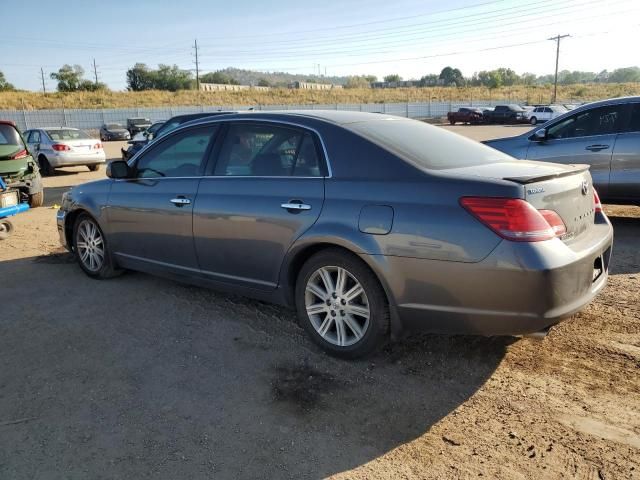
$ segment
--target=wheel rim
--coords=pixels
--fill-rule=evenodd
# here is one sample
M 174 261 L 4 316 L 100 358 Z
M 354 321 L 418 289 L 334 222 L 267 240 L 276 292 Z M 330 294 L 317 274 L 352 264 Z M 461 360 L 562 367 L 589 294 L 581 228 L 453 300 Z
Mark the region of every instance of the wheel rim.
M 4 239 L 9 237 L 12 232 L 12 225 L 10 222 L 6 221 L 2 221 L 1 223 L 0 221 L 0 239 Z
M 96 272 L 100 270 L 104 262 L 104 243 L 102 235 L 98 227 L 94 222 L 87 220 L 83 220 L 78 227 L 76 242 L 76 246 L 79 259 L 85 267 L 92 272 Z
M 365 290 L 357 279 L 344 268 L 335 266 L 325 266 L 315 271 L 308 279 L 305 291 L 305 305 L 308 317 L 316 332 L 326 341 L 336 346 L 345 347 L 355 344 L 363 338 L 367 331 L 370 321 L 370 306 Z

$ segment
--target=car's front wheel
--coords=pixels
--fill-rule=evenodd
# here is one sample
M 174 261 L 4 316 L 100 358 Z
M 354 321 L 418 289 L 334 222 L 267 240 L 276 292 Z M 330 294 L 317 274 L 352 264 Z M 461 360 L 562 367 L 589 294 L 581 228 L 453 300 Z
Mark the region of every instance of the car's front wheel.
M 388 337 L 389 323 L 389 311 L 385 294 L 378 280 L 371 270 L 358 257 L 338 249 L 330 249 L 315 254 L 306 262 L 299 273 L 296 285 L 296 305 L 299 319 L 315 343 L 331 354 L 345 358 L 354 358 L 363 356 L 382 346 Z
M 75 221 L 73 232 L 73 246 L 76 257 L 80 266 L 86 274 L 94 278 L 104 279 L 113 277 L 121 273 L 112 260 L 104 234 L 95 220 L 90 216 L 86 214 L 81 214 Z
M 98 164 L 94 164 L 96 165 L 88 165 L 88 167 L 89 171 L 94 172 L 98 171 L 100 169 L 100 165 Z
M 537 118 L 535 117 L 531 117 L 530 122 L 531 125 L 536 125 L 537 123 Z

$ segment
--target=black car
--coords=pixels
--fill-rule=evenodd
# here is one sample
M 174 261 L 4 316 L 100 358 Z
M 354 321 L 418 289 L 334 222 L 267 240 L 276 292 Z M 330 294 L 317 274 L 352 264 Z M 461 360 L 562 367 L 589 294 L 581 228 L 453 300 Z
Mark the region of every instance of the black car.
M 224 114 L 235 113 L 230 111 L 219 111 L 217 112 L 199 113 L 179 115 L 171 118 L 167 121 L 157 130 L 146 136 L 146 138 L 139 141 L 132 141 L 127 149 L 121 149 L 122 157 L 125 161 L 132 157 L 154 139 L 160 137 L 187 122 L 198 119 L 208 117 Z
M 483 111 L 483 120 L 487 123 L 522 123 L 527 122 L 524 109 L 518 105 L 511 104 L 509 105 L 498 105 L 492 110 L 487 110 Z
M 129 132 L 123 125 L 116 123 L 109 123 L 107 124 L 103 124 L 100 130 L 100 138 L 102 142 L 113 140 L 128 140 L 132 137 Z
M 147 118 L 139 117 L 134 118 L 127 118 L 127 129 L 130 133 L 131 137 L 138 133 L 147 130 L 152 124 L 151 120 Z

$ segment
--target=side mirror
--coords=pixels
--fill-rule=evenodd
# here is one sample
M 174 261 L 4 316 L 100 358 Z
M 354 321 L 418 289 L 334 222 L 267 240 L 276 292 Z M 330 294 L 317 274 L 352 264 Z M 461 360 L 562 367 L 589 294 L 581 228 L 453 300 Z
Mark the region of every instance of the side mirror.
M 132 170 L 126 162 L 121 160 L 111 162 L 107 165 L 106 172 L 107 177 L 114 179 L 123 179 L 130 178 L 132 174 Z
M 547 131 L 545 128 L 541 128 L 543 129 L 536 130 L 533 135 L 533 140 L 536 141 L 543 141 L 547 139 Z

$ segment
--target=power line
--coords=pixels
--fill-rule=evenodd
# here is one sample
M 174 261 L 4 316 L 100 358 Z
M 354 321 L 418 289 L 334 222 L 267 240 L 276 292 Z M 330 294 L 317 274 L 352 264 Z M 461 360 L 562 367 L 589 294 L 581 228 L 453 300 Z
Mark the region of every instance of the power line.
M 547 40 L 556 41 L 557 46 L 556 55 L 555 70 L 554 85 L 553 98 L 552 103 L 556 103 L 557 91 L 558 69 L 559 61 L 559 57 L 560 43 L 561 39 L 566 38 L 571 36 L 569 34 L 559 35 L 559 34 L 555 37 L 550 38 Z

